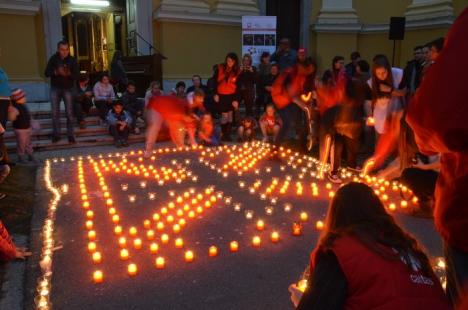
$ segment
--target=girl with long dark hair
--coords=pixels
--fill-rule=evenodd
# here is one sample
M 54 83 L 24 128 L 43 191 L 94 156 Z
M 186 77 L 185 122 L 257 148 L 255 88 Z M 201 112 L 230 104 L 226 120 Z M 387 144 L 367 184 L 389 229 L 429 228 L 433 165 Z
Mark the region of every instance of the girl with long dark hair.
M 295 285 L 290 286 L 293 301 L 299 301 L 297 309 L 379 309 L 383 310 L 406 309 L 444 310 L 450 308 L 438 279 L 434 274 L 427 257 L 413 237 L 401 229 L 386 211 L 381 201 L 371 188 L 364 184 L 353 182 L 340 188 L 331 202 L 327 216 L 325 229 L 311 257 L 308 285 L 301 299 Z
M 248 53 L 243 56 L 242 61 L 242 65 L 240 68 L 240 72 L 238 80 L 238 84 L 240 88 L 240 101 L 244 103 L 246 110 L 246 116 L 253 116 L 253 109 L 255 98 L 255 87 L 257 76 L 257 68 L 253 64 L 252 56 Z
M 231 134 L 233 119 L 233 112 L 239 108 L 239 91 L 237 85 L 237 81 L 240 71 L 238 56 L 234 53 L 231 52 L 226 55 L 224 63 L 217 65 L 217 67 L 213 77 L 213 81 L 215 85 L 215 94 L 213 98 L 217 107 L 218 111 L 221 115 L 222 141 L 232 141 Z

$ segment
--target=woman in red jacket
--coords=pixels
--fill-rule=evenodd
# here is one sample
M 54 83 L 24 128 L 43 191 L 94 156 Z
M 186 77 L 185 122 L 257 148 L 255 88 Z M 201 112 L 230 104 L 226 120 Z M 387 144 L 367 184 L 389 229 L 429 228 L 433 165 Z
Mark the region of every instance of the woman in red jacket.
M 450 308 L 439 281 L 432 271 L 428 258 L 419 247 L 417 241 L 398 226 L 386 211 L 382 203 L 370 187 L 364 184 L 352 182 L 340 188 L 331 203 L 327 217 L 326 229 L 322 235 L 316 248 L 311 255 L 309 285 L 299 302 L 298 309 L 377 309 L 381 310 L 408 309 L 443 310 Z M 296 285 L 290 287 L 294 297 L 298 300 Z
M 222 135 L 221 139 L 224 141 L 232 141 L 231 134 L 233 119 L 233 111 L 239 109 L 239 91 L 237 85 L 237 80 L 240 72 L 238 56 L 234 53 L 228 53 L 225 59 L 224 63 L 218 65 L 213 77 L 215 89 L 214 101 L 218 111 L 221 115 L 221 123 Z
M 17 248 L 14 244 L 8 232 L 2 222 L 0 220 L 0 261 L 7 261 L 15 259 L 24 259 L 29 256 L 31 256 L 31 252 L 27 252 L 25 248 Z

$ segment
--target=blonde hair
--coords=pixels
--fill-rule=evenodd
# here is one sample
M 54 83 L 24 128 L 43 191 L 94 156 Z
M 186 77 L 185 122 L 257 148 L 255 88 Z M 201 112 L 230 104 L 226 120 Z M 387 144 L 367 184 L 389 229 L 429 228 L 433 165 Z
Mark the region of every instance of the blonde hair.
M 146 90 L 150 91 L 156 86 L 158 86 L 158 88 L 161 88 L 161 83 L 159 81 L 155 80 L 151 82 L 149 88 Z
M 244 58 L 248 58 L 250 63 L 249 62 L 250 67 L 253 63 L 253 60 L 251 55 L 250 53 L 246 53 L 245 55 L 244 53 L 242 60 L 244 60 Z

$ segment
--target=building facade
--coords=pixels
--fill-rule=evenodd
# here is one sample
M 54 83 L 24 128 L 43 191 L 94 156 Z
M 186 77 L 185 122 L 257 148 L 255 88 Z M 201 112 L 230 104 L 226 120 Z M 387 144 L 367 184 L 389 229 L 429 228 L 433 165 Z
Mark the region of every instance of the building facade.
M 329 67 L 333 56 L 341 55 L 347 58 L 352 51 L 359 51 L 364 59 L 372 59 L 373 55 L 381 53 L 392 56 L 394 42 L 388 39 L 389 21 L 392 16 L 406 17 L 405 40 L 395 42 L 395 64 L 402 67 L 412 56 L 413 46 L 424 44 L 438 37 L 444 36 L 456 17 L 468 6 L 468 0 L 241 0 L 129 0 L 109 1 L 110 6 L 97 8 L 81 7 L 68 0 L 0 0 L 0 65 L 9 75 L 12 86 L 25 88 L 31 101 L 48 101 L 48 85 L 43 73 L 47 60 L 55 51 L 57 42 L 64 36 L 70 41 L 73 54 L 79 58 L 80 68 L 84 71 L 107 70 L 113 53 L 117 49 L 122 50 L 125 55 L 147 55 L 156 51 L 167 57 L 163 64 L 164 89 L 169 89 L 177 80 L 189 80 L 194 73 L 206 78 L 210 76 L 213 64 L 222 62 L 226 53 L 232 51 L 241 54 L 241 16 L 246 15 L 278 15 L 278 36 L 285 34 L 293 39 L 293 46 L 307 48 L 310 55 L 316 58 L 321 72 Z

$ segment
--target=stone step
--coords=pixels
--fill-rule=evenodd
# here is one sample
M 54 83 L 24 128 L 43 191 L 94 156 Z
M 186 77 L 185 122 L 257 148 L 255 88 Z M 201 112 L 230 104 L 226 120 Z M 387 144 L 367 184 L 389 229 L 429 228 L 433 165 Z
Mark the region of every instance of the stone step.
M 109 128 L 98 125 L 88 126 L 86 129 L 74 128 L 74 133 L 76 137 L 87 137 L 91 136 L 107 134 Z M 38 131 L 34 131 L 32 135 L 32 140 L 35 141 L 39 140 L 50 139 L 52 132 L 52 128 L 45 128 L 47 129 L 42 129 Z M 15 134 L 13 130 L 5 132 L 4 137 L 5 141 L 15 141 Z M 66 129 L 62 126 L 61 130 L 61 134 L 66 137 Z
M 77 143 L 73 144 L 68 143 L 67 137 L 62 137 L 62 140 L 56 143 L 52 143 L 50 139 L 46 140 L 41 140 L 33 141 L 33 146 L 35 151 L 37 151 L 67 149 L 85 147 L 107 145 L 111 145 L 114 143 L 113 139 L 110 135 L 106 134 L 107 135 L 98 135 L 87 137 L 77 137 L 76 139 Z M 145 141 L 145 137 L 143 133 L 139 135 L 130 135 L 128 140 L 129 144 L 136 143 L 141 143 Z M 6 142 L 6 146 L 9 153 L 16 153 L 16 142 Z M 162 131 L 158 137 L 158 141 L 165 141 L 169 140 L 169 135 L 167 131 Z

